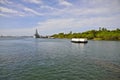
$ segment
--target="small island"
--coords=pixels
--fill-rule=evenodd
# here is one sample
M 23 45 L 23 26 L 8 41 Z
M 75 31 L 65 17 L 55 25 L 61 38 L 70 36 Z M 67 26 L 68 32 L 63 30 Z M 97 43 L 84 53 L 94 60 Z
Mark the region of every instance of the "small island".
M 86 38 L 90 40 L 116 40 L 120 41 L 120 29 L 118 28 L 114 30 L 107 30 L 109 29 L 99 27 L 99 30 L 91 30 L 80 33 L 81 32 L 76 33 L 72 33 L 72 31 L 71 31 L 68 33 L 62 33 L 54 34 L 50 37 L 59 38 L 69 38 L 67 39 L 76 38 Z

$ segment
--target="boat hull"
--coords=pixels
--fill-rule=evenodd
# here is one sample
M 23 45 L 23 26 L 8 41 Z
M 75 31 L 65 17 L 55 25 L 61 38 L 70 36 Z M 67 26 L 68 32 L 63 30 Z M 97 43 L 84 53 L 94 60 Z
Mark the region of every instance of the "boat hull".
M 88 43 L 88 41 L 72 41 L 70 42 L 77 43 Z
M 71 42 L 78 43 L 87 43 L 89 41 L 85 38 L 72 38 Z

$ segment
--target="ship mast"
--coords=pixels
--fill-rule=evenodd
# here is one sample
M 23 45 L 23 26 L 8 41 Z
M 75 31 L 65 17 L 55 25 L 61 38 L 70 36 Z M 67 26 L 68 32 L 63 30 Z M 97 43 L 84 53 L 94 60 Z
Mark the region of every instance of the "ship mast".
M 35 38 L 40 38 L 40 36 L 36 28 Z

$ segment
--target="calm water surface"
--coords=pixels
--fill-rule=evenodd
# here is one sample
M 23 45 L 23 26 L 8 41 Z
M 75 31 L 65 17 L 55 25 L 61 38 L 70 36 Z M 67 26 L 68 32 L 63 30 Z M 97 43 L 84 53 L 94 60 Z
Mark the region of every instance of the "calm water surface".
M 120 42 L 118 41 L 90 41 L 86 44 L 81 44 L 71 43 L 70 40 L 64 39 L 37 39 L 27 38 L 25 39 L 0 39 L 0 80 L 120 80 Z

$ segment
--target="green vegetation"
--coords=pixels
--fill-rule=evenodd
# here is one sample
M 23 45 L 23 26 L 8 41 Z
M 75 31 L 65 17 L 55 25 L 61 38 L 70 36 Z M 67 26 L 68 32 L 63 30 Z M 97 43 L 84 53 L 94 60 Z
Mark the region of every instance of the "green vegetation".
M 68 39 L 75 38 L 87 38 L 91 40 L 120 40 L 120 29 L 118 28 L 115 30 L 108 30 L 105 28 L 99 28 L 99 30 L 90 30 L 85 32 L 79 33 L 72 33 L 72 31 L 70 31 L 70 32 L 66 34 L 64 33 L 60 33 L 52 35 L 52 37 L 57 38 L 70 38 Z

